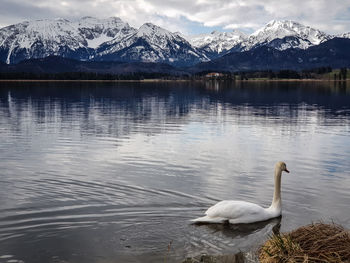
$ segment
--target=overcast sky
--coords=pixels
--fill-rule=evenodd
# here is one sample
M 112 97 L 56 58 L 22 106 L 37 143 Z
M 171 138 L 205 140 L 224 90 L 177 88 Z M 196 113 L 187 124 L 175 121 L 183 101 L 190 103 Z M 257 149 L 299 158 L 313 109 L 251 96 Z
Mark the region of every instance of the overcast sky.
M 250 33 L 263 26 L 268 22 L 274 19 L 288 19 L 297 21 L 329 33 L 350 32 L 350 0 L 241 0 L 83 0 L 0 0 L 0 27 L 28 20 L 59 18 L 74 19 L 85 16 L 92 16 L 100 18 L 115 16 L 119 17 L 134 27 L 138 27 L 146 22 L 152 22 L 171 31 L 179 31 L 185 34 L 192 34 L 209 32 L 213 30 L 227 30 L 237 29 Z

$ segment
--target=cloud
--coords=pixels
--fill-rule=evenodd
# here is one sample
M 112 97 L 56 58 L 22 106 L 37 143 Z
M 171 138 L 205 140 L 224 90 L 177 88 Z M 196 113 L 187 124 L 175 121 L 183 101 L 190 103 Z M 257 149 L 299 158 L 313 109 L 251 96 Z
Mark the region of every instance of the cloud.
M 186 0 L 108 0 L 34 0 L 0 0 L 1 12 L 0 25 L 4 26 L 10 24 L 27 20 L 57 17 L 73 19 L 88 15 L 103 18 L 113 16 L 117 16 L 137 27 L 146 22 L 151 22 L 167 28 L 173 31 L 180 31 L 187 33 L 194 30 L 188 27 L 190 23 L 195 23 L 204 29 L 208 27 L 218 27 L 224 29 L 240 29 L 246 31 L 253 31 L 263 26 L 272 19 L 288 19 L 295 20 L 330 33 L 338 33 L 350 30 L 350 0 L 335 0 L 331 2 L 327 0 L 267 0 L 263 2 L 259 0 L 196 0 L 192 1 Z

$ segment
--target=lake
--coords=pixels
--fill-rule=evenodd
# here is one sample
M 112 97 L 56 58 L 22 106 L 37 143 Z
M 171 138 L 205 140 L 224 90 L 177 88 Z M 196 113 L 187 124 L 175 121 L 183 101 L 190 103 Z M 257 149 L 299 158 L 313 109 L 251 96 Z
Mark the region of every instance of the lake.
M 350 229 L 350 82 L 201 82 L 90 83 L 31 82 L 27 83 L 0 83 L 0 262 L 66 262 L 180 262 L 188 257 L 202 254 L 227 254 L 256 249 L 280 225 L 280 231 L 290 231 L 302 225 L 320 221 L 338 223 Z M 189 220 L 202 215 L 208 207 L 223 199 L 245 200 L 269 207 L 272 199 L 274 166 L 277 161 L 285 161 L 291 173 L 282 175 L 283 214 L 280 218 L 257 224 L 232 226 L 216 225 L 191 225 Z

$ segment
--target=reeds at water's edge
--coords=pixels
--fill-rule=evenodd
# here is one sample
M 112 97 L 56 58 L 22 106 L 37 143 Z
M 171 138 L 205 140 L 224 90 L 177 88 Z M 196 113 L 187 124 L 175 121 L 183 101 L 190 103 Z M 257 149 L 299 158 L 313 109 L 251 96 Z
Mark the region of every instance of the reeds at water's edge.
M 259 261 L 263 263 L 292 262 L 328 262 L 333 263 L 350 262 L 350 232 L 346 230 L 342 227 L 333 223 L 333 224 L 316 223 L 301 227 L 289 233 L 281 234 L 275 234 L 259 249 Z

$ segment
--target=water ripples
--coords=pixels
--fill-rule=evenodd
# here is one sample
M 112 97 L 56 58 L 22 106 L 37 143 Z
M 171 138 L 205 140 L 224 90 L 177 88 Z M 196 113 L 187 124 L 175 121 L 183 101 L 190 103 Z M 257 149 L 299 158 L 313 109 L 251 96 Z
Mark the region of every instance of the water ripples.
M 11 87 L 0 88 L 0 263 L 10 260 L 14 262 L 109 262 L 117 259 L 132 262 L 161 262 L 168 253 L 170 263 L 202 253 L 230 253 L 251 250 L 281 224 L 282 232 L 319 219 L 335 220 L 349 227 L 347 209 L 350 199 L 348 191 L 349 182 L 350 135 L 349 94 L 323 93 L 322 87 L 311 92 L 302 87 L 263 87 L 251 87 L 247 90 L 233 87 L 216 90 L 193 84 L 133 87 L 131 83 L 120 87 L 82 88 L 64 87 L 40 90 Z M 188 220 L 202 215 L 209 206 L 223 199 L 247 200 L 267 206 L 271 203 L 273 188 L 273 166 L 277 160 L 285 160 L 291 173 L 282 178 L 283 218 L 249 226 L 193 226 Z M 332 103 L 327 102 L 332 96 Z

